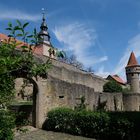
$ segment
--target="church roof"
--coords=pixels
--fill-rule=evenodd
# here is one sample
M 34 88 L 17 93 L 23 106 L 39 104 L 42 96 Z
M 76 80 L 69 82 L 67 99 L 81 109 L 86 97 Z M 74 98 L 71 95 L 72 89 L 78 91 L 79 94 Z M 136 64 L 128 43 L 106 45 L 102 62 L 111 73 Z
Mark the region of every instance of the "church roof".
M 0 42 L 6 42 L 4 43 L 8 42 L 12 42 L 14 39 L 7 36 L 7 35 L 0 33 Z M 18 45 L 17 44 L 16 48 L 20 48 L 22 46 L 26 44 L 27 43 L 25 43 L 22 41 L 15 39 L 15 41 L 16 41 Z
M 37 45 L 35 48 L 33 45 L 32 51 L 33 49 L 33 53 L 39 55 L 43 55 L 43 49 L 42 45 Z M 4 34 L 0 33 L 0 42 L 6 42 L 10 41 L 8 36 Z M 20 43 L 15 47 L 18 49 L 22 48 L 20 47 L 24 45 L 25 45 L 25 44 L 25 43 L 21 41 L 16 39 L 17 43 Z M 26 44 L 28 46 L 30 44 Z
M 134 66 L 139 65 L 135 56 L 134 52 L 131 52 L 131 54 L 127 64 L 127 67 L 132 66 Z
M 8 40 L 9 39 L 8 36 L 7 36 L 4 34 L 0 33 L 0 41 L 4 41 L 5 39 Z

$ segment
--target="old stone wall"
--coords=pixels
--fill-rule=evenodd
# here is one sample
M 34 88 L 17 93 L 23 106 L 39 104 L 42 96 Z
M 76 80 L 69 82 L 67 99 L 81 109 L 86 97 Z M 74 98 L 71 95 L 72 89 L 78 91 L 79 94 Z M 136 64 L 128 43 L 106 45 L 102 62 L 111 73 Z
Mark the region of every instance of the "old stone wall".
M 114 93 L 103 93 L 103 86 L 107 81 L 100 77 L 90 73 L 80 70 L 73 66 L 54 60 L 51 61 L 53 65 L 48 74 L 48 78 L 46 79 L 39 78 L 36 82 L 37 89 L 37 93 L 33 95 L 33 100 L 36 99 L 33 102 L 35 106 L 35 110 L 34 114 L 36 114 L 36 118 L 35 119 L 36 123 L 36 127 L 41 128 L 42 124 L 43 124 L 47 117 L 47 112 L 52 109 L 57 107 L 61 107 L 63 106 L 73 108 L 78 104 L 80 103 L 80 97 L 85 96 L 86 101 L 85 101 L 87 109 L 93 110 L 102 109 L 112 111 L 139 111 L 140 109 L 140 95 L 131 93 L 132 94 Z M 32 87 L 30 86 L 30 88 L 34 88 Z
M 127 93 L 123 95 L 123 100 L 124 110 L 127 111 L 140 111 L 140 94 L 138 93 Z
M 85 96 L 86 100 L 87 108 L 91 110 L 93 110 L 97 109 L 100 104 L 105 103 L 105 106 L 104 106 L 106 110 L 123 110 L 122 98 L 122 94 L 120 93 L 109 93 L 95 92 L 94 89 L 80 84 L 75 84 L 66 82 L 49 76 L 47 82 L 47 88 L 45 96 L 47 96 L 43 99 L 46 99 L 45 105 L 46 107 L 45 111 L 53 107 L 63 106 L 67 106 L 73 108 L 79 103 L 79 101 L 80 97 Z
M 47 112 L 52 109 L 57 107 L 61 107 L 63 106 L 73 108 L 80 102 L 80 97 L 85 96 L 86 100 L 85 102 L 87 107 L 87 109 L 93 110 L 93 111 L 97 109 L 101 106 L 103 110 L 119 111 L 123 110 L 123 102 L 122 93 L 109 93 L 95 92 L 93 88 L 88 87 L 84 85 L 73 83 L 71 83 L 49 76 L 47 80 L 47 84 L 44 87 L 44 93 L 41 95 L 43 96 L 42 99 L 43 99 L 41 103 L 42 109 L 42 114 L 43 114 L 42 118 L 42 122 L 46 119 L 47 115 Z
M 68 64 L 57 61 L 54 58 L 52 61 L 53 66 L 51 70 L 49 71 L 49 75 L 51 75 L 51 76 L 60 80 L 65 81 L 69 83 L 71 83 L 83 85 L 91 88 L 94 89 L 95 92 L 102 92 L 103 90 L 103 86 L 107 81 L 104 79 L 100 77 L 95 75 L 82 70 L 80 70 L 75 67 Z

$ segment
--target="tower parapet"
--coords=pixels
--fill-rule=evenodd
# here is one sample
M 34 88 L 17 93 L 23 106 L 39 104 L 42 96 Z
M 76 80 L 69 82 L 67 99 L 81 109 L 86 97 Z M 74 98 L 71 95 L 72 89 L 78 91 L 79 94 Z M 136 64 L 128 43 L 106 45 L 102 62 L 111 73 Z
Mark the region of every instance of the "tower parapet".
M 132 92 L 136 93 L 140 93 L 140 89 L 139 78 L 140 70 L 140 66 L 137 61 L 135 56 L 134 52 L 131 52 L 131 53 L 127 66 L 125 67 L 126 71 L 127 82 L 130 86 Z

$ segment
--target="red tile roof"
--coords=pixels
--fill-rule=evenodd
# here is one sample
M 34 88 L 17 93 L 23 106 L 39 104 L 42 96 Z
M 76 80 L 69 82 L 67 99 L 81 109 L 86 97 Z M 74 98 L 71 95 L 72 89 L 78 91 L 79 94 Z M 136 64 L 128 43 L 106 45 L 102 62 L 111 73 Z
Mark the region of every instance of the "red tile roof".
M 13 39 L 8 37 L 7 35 L 3 34 L 0 33 L 0 41 L 3 42 L 8 42 L 13 41 Z M 18 44 L 17 47 L 18 48 L 19 48 L 24 45 L 27 44 L 19 40 L 15 39 L 17 44 Z
M 135 56 L 134 52 L 131 52 L 131 54 L 128 62 L 127 67 L 131 66 L 135 66 L 139 64 L 138 63 Z
M 39 45 L 35 47 L 33 45 L 33 53 L 40 55 L 43 55 L 43 46 L 41 45 Z M 3 41 L 5 42 L 10 41 L 8 36 L 4 34 L 0 33 L 0 41 L 4 42 Z M 19 45 L 17 45 L 17 48 L 21 48 L 21 46 L 25 45 L 29 45 L 25 43 L 16 39 L 16 40 Z
M 4 34 L 1 34 L 0 32 L 0 40 L 3 41 L 6 39 L 7 40 L 10 38 Z
M 108 80 L 112 79 L 121 84 L 125 85 L 125 83 L 122 78 L 121 78 L 117 75 L 109 75 L 107 78 Z
M 115 78 L 113 79 L 122 84 L 126 84 L 125 83 L 122 78 L 121 79 L 118 75 L 114 75 L 111 77 Z

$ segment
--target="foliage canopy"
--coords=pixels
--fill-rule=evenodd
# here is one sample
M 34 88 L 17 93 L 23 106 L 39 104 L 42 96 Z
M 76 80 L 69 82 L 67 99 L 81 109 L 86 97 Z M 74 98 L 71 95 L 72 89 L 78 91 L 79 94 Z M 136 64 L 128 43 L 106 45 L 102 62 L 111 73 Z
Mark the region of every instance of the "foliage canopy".
M 11 23 L 8 24 L 8 28 L 5 29 L 10 32 L 9 33 L 9 38 L 10 39 L 1 41 L 0 46 L 0 108 L 1 108 L 5 107 L 14 96 L 14 79 L 17 77 L 25 77 L 28 79 L 39 76 L 44 77 L 48 76 L 47 75 L 47 71 L 51 66 L 51 62 L 49 58 L 46 62 L 41 61 L 41 63 L 36 61 L 35 56 L 34 58 L 33 50 L 38 44 L 38 35 L 36 30 L 35 28 L 33 32 L 31 35 L 26 29 L 29 23 L 21 23 L 18 19 L 15 26 Z M 20 40 L 22 41 L 17 41 Z
M 122 92 L 122 88 L 121 85 L 116 82 L 112 80 L 108 81 L 108 82 L 104 84 L 103 89 L 104 92 Z

